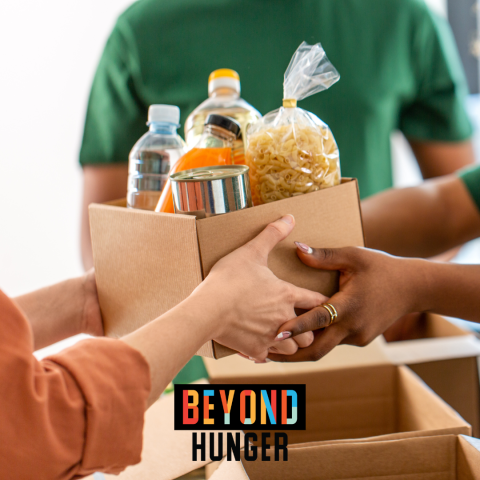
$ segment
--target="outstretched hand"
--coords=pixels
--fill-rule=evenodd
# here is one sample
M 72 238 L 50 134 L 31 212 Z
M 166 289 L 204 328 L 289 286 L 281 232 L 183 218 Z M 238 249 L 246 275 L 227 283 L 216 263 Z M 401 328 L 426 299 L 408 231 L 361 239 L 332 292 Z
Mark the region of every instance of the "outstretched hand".
M 356 247 L 351 247 L 336 249 L 313 249 L 303 244 L 297 243 L 297 253 L 302 262 L 311 267 L 320 269 L 340 271 L 339 292 L 326 301 L 334 306 L 339 316 L 330 327 L 331 315 L 325 307 L 319 306 L 300 316 L 289 321 L 279 329 L 279 333 L 285 332 L 292 337 L 310 331 L 314 331 L 315 339 L 310 346 L 299 350 L 293 355 L 268 354 L 270 360 L 285 362 L 317 361 L 339 344 L 347 344 L 359 346 L 365 346 L 403 315 L 417 310 L 419 306 L 415 303 L 416 282 L 425 280 L 421 278 L 421 265 L 425 260 L 399 258 L 388 255 L 382 252 Z
M 297 287 L 277 278 L 267 266 L 268 255 L 273 248 L 290 234 L 294 227 L 294 219 L 290 214 L 269 225 L 255 238 L 219 261 L 213 268 L 204 281 L 192 294 L 193 299 L 198 303 L 200 308 L 210 311 L 214 305 L 212 317 L 220 319 L 215 326 L 214 340 L 260 362 L 264 362 L 271 347 L 285 354 L 293 354 L 298 350 L 298 344 L 287 336 L 276 338 L 280 326 L 295 317 L 295 308 L 311 309 L 321 304 L 327 298 L 319 293 Z M 307 332 L 299 342 L 303 346 L 309 345 L 313 340 L 313 333 Z

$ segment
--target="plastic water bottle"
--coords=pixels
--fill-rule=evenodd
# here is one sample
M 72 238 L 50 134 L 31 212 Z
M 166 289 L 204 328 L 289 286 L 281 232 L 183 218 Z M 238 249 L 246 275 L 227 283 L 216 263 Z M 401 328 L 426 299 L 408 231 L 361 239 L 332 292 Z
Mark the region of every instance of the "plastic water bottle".
M 129 171 L 127 195 L 127 207 L 154 211 L 162 191 L 168 179 L 170 169 L 187 150 L 185 142 L 177 133 L 180 119 L 180 111 L 178 107 L 169 105 L 150 105 L 148 113 L 148 121 L 149 131 L 140 138 L 131 150 L 129 157 Z

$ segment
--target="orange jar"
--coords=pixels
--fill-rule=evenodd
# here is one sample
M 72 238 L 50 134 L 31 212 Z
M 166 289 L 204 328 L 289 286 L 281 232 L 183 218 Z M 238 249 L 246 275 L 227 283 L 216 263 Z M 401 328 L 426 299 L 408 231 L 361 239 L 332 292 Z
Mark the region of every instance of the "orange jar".
M 233 164 L 232 149 L 234 143 L 240 133 L 240 126 L 235 120 L 221 115 L 211 114 L 206 119 L 203 133 L 195 147 L 180 158 L 169 171 L 170 175 L 181 171 L 195 168 L 215 166 L 229 165 Z M 170 179 L 168 179 L 163 190 L 155 210 L 156 212 L 171 213 L 175 213 L 174 209 Z

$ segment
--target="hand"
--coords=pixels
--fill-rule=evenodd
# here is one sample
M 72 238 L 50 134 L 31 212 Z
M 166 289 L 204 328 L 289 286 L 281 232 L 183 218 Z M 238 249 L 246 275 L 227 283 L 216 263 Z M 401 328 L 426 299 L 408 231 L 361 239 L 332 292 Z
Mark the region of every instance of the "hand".
M 214 322 L 213 331 L 213 338 L 218 342 L 260 362 L 265 362 L 270 347 L 279 347 L 283 353 L 295 353 L 298 348 L 297 343 L 287 337 L 276 339 L 278 328 L 287 321 L 295 317 L 294 308 L 311 309 L 321 304 L 327 299 L 323 295 L 292 285 L 277 278 L 267 266 L 268 255 L 278 242 L 286 238 L 294 228 L 294 218 L 288 215 L 269 225 L 253 240 L 225 257 L 216 264 L 207 277 L 189 298 L 189 302 L 195 302 L 197 311 L 208 311 L 210 320 Z M 310 332 L 301 343 L 308 346 L 314 338 Z
M 289 356 L 270 354 L 269 359 L 276 361 L 317 361 L 339 344 L 349 344 L 359 346 L 367 345 L 399 318 L 408 313 L 422 310 L 422 306 L 416 300 L 419 284 L 426 285 L 426 279 L 422 268 L 428 261 L 395 257 L 374 250 L 352 247 L 337 249 L 313 249 L 303 244 L 297 244 L 297 255 L 308 266 L 319 269 L 340 271 L 339 291 L 328 300 L 337 310 L 338 316 L 334 324 L 329 327 L 330 313 L 323 307 L 318 307 L 288 322 L 279 329 L 279 333 L 283 331 L 290 332 L 294 336 L 309 331 L 315 331 L 315 338 L 312 345 Z
M 67 280 L 26 294 L 16 298 L 15 300 L 29 321 L 33 332 L 35 350 L 40 349 L 64 339 L 82 333 L 87 333 L 91 335 L 103 335 L 103 324 L 97 294 L 94 271 L 93 269 L 82 276 Z
M 95 277 L 95 272 L 93 268 L 83 275 L 82 280 L 82 287 L 84 303 L 84 306 L 81 318 L 81 325 L 80 329 L 82 333 L 89 334 L 93 336 L 103 336 L 104 332 L 103 323 L 98 298 Z

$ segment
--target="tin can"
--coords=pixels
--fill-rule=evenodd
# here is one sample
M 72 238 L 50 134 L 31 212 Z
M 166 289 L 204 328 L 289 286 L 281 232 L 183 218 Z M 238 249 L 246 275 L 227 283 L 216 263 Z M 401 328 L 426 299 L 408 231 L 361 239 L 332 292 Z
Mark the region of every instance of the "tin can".
M 249 167 L 242 165 L 225 165 L 191 169 L 175 173 L 170 176 L 175 213 L 193 215 L 199 218 L 204 218 L 227 213 L 252 207 L 252 202 L 249 178 Z

